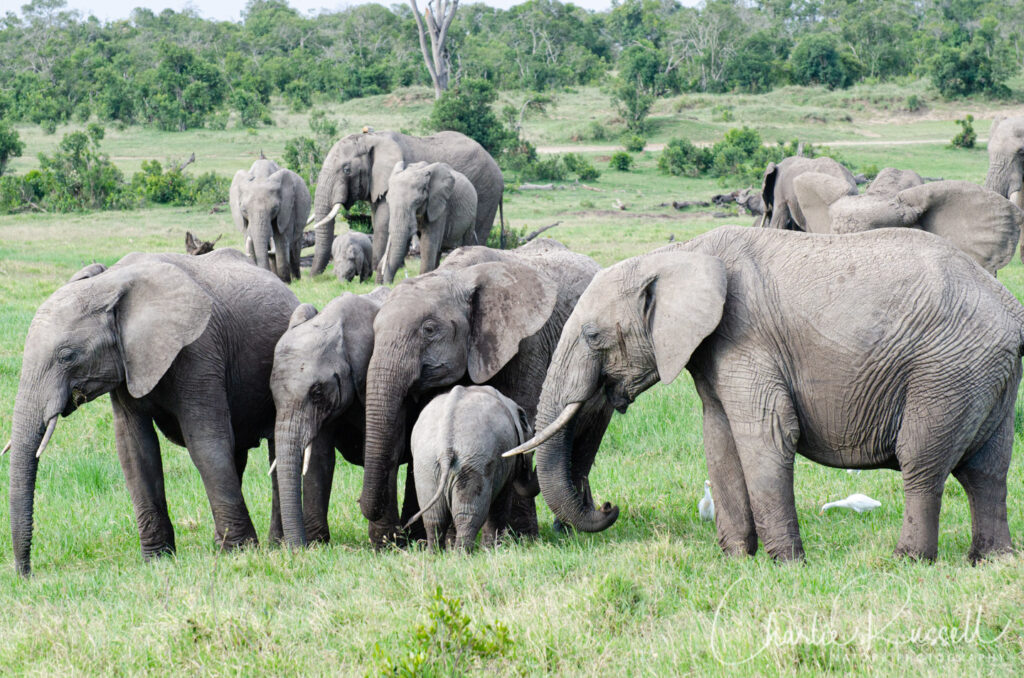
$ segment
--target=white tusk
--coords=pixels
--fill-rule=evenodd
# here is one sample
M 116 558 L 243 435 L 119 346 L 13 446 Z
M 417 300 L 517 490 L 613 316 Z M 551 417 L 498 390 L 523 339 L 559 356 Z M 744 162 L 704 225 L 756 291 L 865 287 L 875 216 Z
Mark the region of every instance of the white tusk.
M 272 462 L 268 471 L 268 475 L 272 475 L 274 471 L 276 468 L 277 463 L 277 459 L 275 458 L 273 462 Z
M 2 456 L 8 452 L 10 450 L 12 442 L 13 441 L 9 440 L 4 447 L 2 451 L 0 451 L 0 456 Z
M 254 256 L 254 249 L 252 239 L 251 237 L 247 236 L 245 242 L 245 251 L 246 255 L 250 256 Z
M 549 426 L 529 440 L 521 445 L 503 454 L 502 457 L 509 457 L 530 452 L 538 447 L 552 437 L 570 421 L 576 414 L 582 406 L 583 402 L 575 402 L 566 406 L 562 412 Z
M 312 223 L 315 219 L 315 212 L 311 212 L 307 220 L 306 224 L 307 226 Z
M 47 428 L 42 441 L 37 451 L 36 456 L 37 460 L 41 455 L 46 448 L 54 431 L 57 421 L 57 415 L 54 415 L 50 420 L 47 426 Z
M 312 452 L 312 444 L 306 446 L 304 453 L 302 475 L 305 476 L 308 470 Z
M 311 228 L 315 229 L 333 219 L 341 209 L 341 203 L 336 203 L 333 207 L 331 211 L 322 219 L 314 224 Z

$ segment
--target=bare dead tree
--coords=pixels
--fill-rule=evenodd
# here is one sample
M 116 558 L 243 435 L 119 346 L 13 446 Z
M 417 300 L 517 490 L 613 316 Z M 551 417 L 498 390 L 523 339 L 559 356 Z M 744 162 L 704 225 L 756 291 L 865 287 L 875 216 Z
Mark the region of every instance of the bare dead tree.
M 420 47 L 435 90 L 435 98 L 440 98 L 442 92 L 447 91 L 451 70 L 450 55 L 446 47 L 447 34 L 459 4 L 459 0 L 427 0 L 425 16 L 421 15 L 416 0 L 409 0 L 417 24 Z M 427 36 L 430 41 L 430 49 L 427 45 Z

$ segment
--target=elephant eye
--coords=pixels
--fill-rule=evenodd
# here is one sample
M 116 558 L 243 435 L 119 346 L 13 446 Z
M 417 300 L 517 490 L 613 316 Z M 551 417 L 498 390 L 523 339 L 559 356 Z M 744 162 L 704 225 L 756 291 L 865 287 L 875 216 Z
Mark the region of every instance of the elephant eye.
M 317 405 L 323 405 L 328 403 L 329 399 L 328 388 L 326 388 L 325 384 L 321 382 L 316 382 L 310 389 L 309 395 L 312 402 Z
M 587 345 L 592 349 L 596 350 L 600 348 L 600 332 L 594 325 L 585 325 L 581 333 L 582 337 Z
M 77 359 L 77 352 L 71 348 L 63 348 L 58 351 L 57 358 L 58 362 L 62 364 L 69 364 L 73 362 Z
M 424 337 L 429 339 L 434 337 L 437 333 L 439 328 L 436 322 L 432 320 L 427 320 L 423 325 L 421 330 Z
M 342 172 L 346 175 L 350 175 L 351 173 L 351 169 L 350 165 L 345 164 L 342 168 Z

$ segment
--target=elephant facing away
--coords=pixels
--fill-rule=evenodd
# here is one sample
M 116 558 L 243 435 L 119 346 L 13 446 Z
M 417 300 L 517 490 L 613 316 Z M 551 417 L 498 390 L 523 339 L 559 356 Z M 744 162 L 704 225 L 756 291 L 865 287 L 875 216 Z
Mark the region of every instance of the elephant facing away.
M 372 246 L 370 237 L 361 232 L 349 230 L 335 238 L 332 247 L 332 257 L 334 261 L 334 273 L 339 281 L 350 281 L 358 276 L 359 282 L 365 282 L 372 274 Z
M 778 229 L 812 231 L 812 227 L 808 226 L 794 190 L 794 179 L 807 172 L 814 172 L 834 177 L 845 186 L 845 195 L 857 195 L 858 188 L 852 173 L 845 167 L 829 157 L 809 158 L 794 156 L 784 159 L 778 163 L 769 163 L 763 175 L 762 190 L 762 200 L 764 204 L 764 214 L 760 222 L 761 226 Z
M 356 201 L 363 200 L 371 202 L 373 227 L 373 268 L 377 270 L 388 240 L 389 220 L 386 198 L 389 178 L 397 162 L 443 162 L 465 175 L 477 192 L 476 219 L 474 229 L 477 243 L 486 243 L 496 215 L 501 207 L 504 184 L 502 173 L 494 159 L 479 143 L 458 132 L 447 131 L 424 137 L 415 137 L 389 131 L 348 135 L 334 144 L 325 158 L 320 172 L 314 205 L 316 244 L 312 268 L 313 276 L 322 273 L 326 268 L 333 239 L 335 216 L 342 207 L 348 210 Z
M 805 173 L 795 179 L 794 186 L 798 201 L 810 231 L 829 233 L 851 233 L 890 227 L 914 228 L 936 234 L 949 240 L 993 275 L 1008 264 L 1012 258 L 1024 224 L 1024 213 L 1008 200 L 992 191 L 966 181 L 938 181 L 914 186 L 888 196 L 883 193 L 870 191 L 862 195 L 847 196 L 841 181 L 823 174 Z
M 350 463 L 362 466 L 367 367 L 373 347 L 373 323 L 382 302 L 387 296 L 388 288 L 378 288 L 366 295 L 344 294 L 332 300 L 319 312 L 310 304 L 298 305 L 291 316 L 288 328 L 276 345 L 270 383 L 276 409 L 275 442 L 277 463 L 274 472 L 280 490 L 281 522 L 285 544 L 294 547 L 305 545 L 308 541 L 327 542 L 330 538 L 327 516 L 335 465 L 335 449 Z
M 361 511 L 370 522 L 370 540 L 379 545 L 395 537 L 415 510 L 407 497 L 402 516 L 398 516 L 396 482 L 399 467 L 409 459 L 409 434 L 423 404 L 433 392 L 457 384 L 491 385 L 525 410 L 532 422 L 546 371 L 565 320 L 599 267 L 593 260 L 547 240 L 509 251 L 467 246 L 452 252 L 437 270 L 397 283 L 374 320 L 374 347 L 367 374 L 366 437 Z M 592 407 L 584 410 L 573 446 L 573 479 L 580 491 L 589 496 L 588 472 L 612 410 L 598 397 Z M 509 526 L 520 535 L 535 536 L 538 532 L 534 500 L 514 496 Z M 405 488 L 414 487 L 410 473 Z
M 724 226 L 692 240 L 621 262 L 597 274 L 566 323 L 546 378 L 536 418 L 537 437 L 514 451 L 535 449 L 539 485 L 546 502 L 562 521 L 591 532 L 611 525 L 615 511 L 593 511 L 573 484 L 567 443 L 580 404 L 600 393 L 621 412 L 657 381 L 672 382 L 685 367 L 691 374 L 702 402 L 705 455 L 715 496 L 718 542 L 728 554 L 754 554 L 759 537 L 770 555 L 783 560 L 803 557 L 793 490 L 794 455 L 837 468 L 889 468 L 901 471 L 904 483 L 904 522 L 895 552 L 925 559 L 936 558 L 940 508 L 946 478 L 951 472 L 964 487 L 970 503 L 973 537 L 969 558 L 1012 550 L 1006 510 L 1007 473 L 1014 436 L 1014 412 L 1024 346 L 1024 309 L 1007 289 L 944 239 L 910 229 L 888 229 L 842 236 L 819 235 Z
M 288 284 L 293 277 L 299 280 L 302 232 L 310 210 L 311 198 L 304 180 L 296 173 L 280 167 L 271 160 L 262 158 L 255 161 L 249 170 L 240 170 L 234 175 L 229 194 L 229 198 L 233 221 L 242 232 L 246 253 L 261 267 L 271 271 L 270 252 L 274 250 L 274 267 L 279 278 Z
M 1024 209 L 1024 193 L 1021 188 L 1024 183 L 1024 116 L 1012 117 L 1000 117 L 994 120 L 990 129 L 988 145 L 989 165 L 985 183 L 985 187 L 1010 200 L 1018 207 Z
M 176 550 L 166 502 L 157 427 L 172 442 L 187 447 L 204 483 L 214 517 L 217 543 L 227 548 L 258 541 L 240 488 L 249 450 L 273 435 L 274 407 L 268 385 L 274 348 L 299 300 L 275 275 L 251 265 L 238 250 L 224 249 L 200 256 L 130 253 L 109 269 L 97 263 L 84 268 L 42 303 L 29 327 L 12 426 L 10 482 L 10 515 L 16 567 L 21 574 L 29 575 L 35 482 L 39 459 L 53 434 L 59 416 L 70 416 L 78 407 L 106 393 L 111 393 L 116 448 L 134 508 L 144 559 Z M 280 537 L 280 521 L 272 520 L 271 538 Z
M 883 168 L 876 176 L 865 192 L 868 195 L 883 197 L 892 197 L 901 191 L 925 184 L 922 177 L 916 172 L 912 170 L 903 170 L 895 168 Z
M 453 249 L 460 246 L 478 244 L 473 228 L 476 219 L 477 195 L 472 183 L 461 173 L 454 170 L 447 164 L 419 162 L 406 165 L 402 162 L 397 162 L 389 180 L 387 199 L 389 218 L 388 241 L 381 265 L 382 283 L 391 284 L 397 271 L 403 266 L 413 234 L 419 236 L 421 263 L 420 273 L 430 272 L 439 266 L 442 249 Z
M 507 460 L 501 457 L 502 452 L 525 441 L 532 433 L 527 412 L 491 386 L 467 386 L 456 386 L 450 391 L 436 397 L 423 409 L 412 430 L 411 451 L 414 465 L 417 496 L 427 500 L 422 510 L 411 518 L 407 527 L 422 516 L 430 549 L 441 546 L 454 519 L 456 549 L 472 550 L 477 536 L 483 527 L 482 545 L 493 546 L 507 529 L 513 491 L 531 500 L 536 494 L 531 458 L 525 454 Z

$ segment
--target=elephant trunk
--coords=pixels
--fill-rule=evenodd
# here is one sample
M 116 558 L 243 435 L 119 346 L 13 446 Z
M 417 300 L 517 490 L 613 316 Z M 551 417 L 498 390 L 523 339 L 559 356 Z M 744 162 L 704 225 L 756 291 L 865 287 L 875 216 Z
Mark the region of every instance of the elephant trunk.
M 269 212 L 254 213 L 248 224 L 248 232 L 251 239 L 257 265 L 262 268 L 277 273 L 276 269 L 269 264 L 269 245 L 272 234 L 272 226 Z
M 1015 157 L 1006 160 L 996 159 L 990 163 L 985 182 L 985 187 L 1007 198 L 1012 200 L 1015 193 L 1021 192 L 1024 179 L 1024 164 Z
M 281 518 L 285 545 L 296 548 L 305 546 L 307 542 L 303 513 L 302 502 L 303 447 L 313 440 L 309 418 L 300 414 L 279 417 L 275 427 L 275 459 L 280 501 Z
M 335 220 L 331 212 L 337 213 L 335 205 L 347 206 L 347 192 L 344 179 L 339 181 L 337 176 L 332 173 L 326 174 L 322 173 L 318 179 L 318 189 L 314 197 L 315 241 L 315 246 L 311 272 L 313 276 L 321 274 L 325 270 L 330 259 L 335 229 Z
M 51 414 L 43 401 L 31 395 L 34 385 L 25 383 L 23 379 L 17 396 L 12 423 L 9 504 L 12 538 L 16 569 L 21 575 L 28 576 L 31 571 L 30 555 L 33 530 L 34 495 L 39 457 L 52 432 L 57 416 L 57 411 Z
M 388 244 L 383 258 L 385 263 L 382 268 L 383 282 L 387 284 L 392 284 L 395 275 L 404 265 L 412 235 L 415 230 L 416 224 L 415 215 L 408 215 L 404 210 L 400 212 L 397 220 L 392 220 L 389 226 Z
M 365 416 L 364 481 L 360 504 L 363 515 L 372 522 L 380 521 L 384 516 L 390 502 L 397 502 L 397 497 L 388 497 L 389 478 L 393 469 L 400 463 L 399 447 L 405 441 L 399 440 L 399 432 L 404 432 L 405 400 L 410 387 L 417 375 L 401 365 L 410 364 L 418 369 L 419 361 L 402 355 L 402 351 L 389 352 L 383 358 L 377 354 L 382 343 L 378 343 L 368 368 Z
M 563 340 L 572 337 L 568 342 L 561 341 L 555 353 L 542 391 L 534 429 L 549 436 L 537 449 L 536 457 L 537 475 L 541 493 L 554 514 L 563 522 L 585 532 L 598 532 L 608 528 L 617 520 L 619 509 L 607 504 L 599 509 L 594 507 L 588 492 L 584 493 L 586 470 L 575 469 L 573 455 L 573 443 L 575 428 L 583 405 L 598 389 L 601 369 L 594 355 L 575 356 L 571 353 L 587 350 L 578 345 L 577 325 L 571 317 L 563 333 Z

